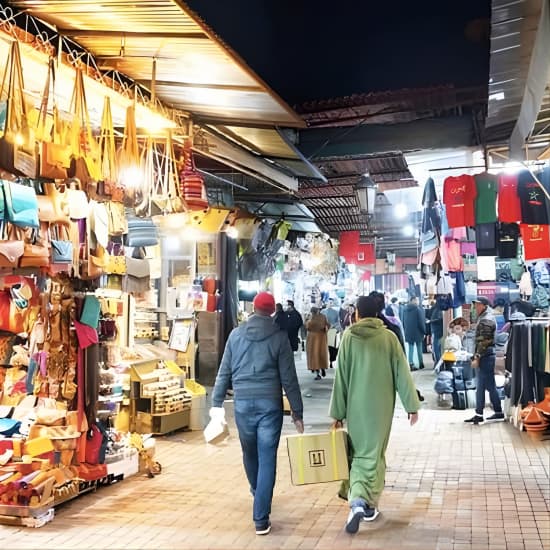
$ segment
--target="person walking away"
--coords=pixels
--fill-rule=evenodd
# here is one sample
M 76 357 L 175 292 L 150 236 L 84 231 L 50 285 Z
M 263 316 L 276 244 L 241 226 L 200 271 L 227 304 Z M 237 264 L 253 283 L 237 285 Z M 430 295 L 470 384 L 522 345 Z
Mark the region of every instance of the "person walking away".
M 286 321 L 286 328 L 292 351 L 294 352 L 298 351 L 299 337 L 298 339 L 299 330 L 303 324 L 303 320 L 299 312 L 295 309 L 293 300 L 287 300 Z
M 475 353 L 472 360 L 472 367 L 476 369 L 476 407 L 474 416 L 465 420 L 465 422 L 477 425 L 484 421 L 483 413 L 485 405 L 485 390 L 489 393 L 494 412 L 487 420 L 505 420 L 501 402 L 496 387 L 494 374 L 495 366 L 495 342 L 496 322 L 487 298 L 481 296 L 476 298 L 473 302 L 477 315 L 477 322 L 475 334 Z
M 333 364 L 336 359 L 339 343 L 341 327 L 340 320 L 339 309 L 337 309 L 334 299 L 330 298 L 328 302 L 328 306 L 320 312 L 327 318 L 330 326 L 329 331 L 327 336 L 328 340 L 329 358 L 329 367 L 333 369 Z
M 436 300 L 435 299 L 431 307 L 430 320 L 430 325 L 432 340 L 432 348 L 434 361 L 434 365 L 438 363 L 441 357 L 441 347 L 443 335 L 443 314 Z
M 403 324 L 405 339 L 408 345 L 408 357 L 410 368 L 412 371 L 424 368 L 422 350 L 423 340 L 426 332 L 425 317 L 423 309 L 418 304 L 418 299 L 413 295 L 403 312 Z M 414 352 L 415 346 L 417 355 L 418 367 L 414 366 Z
M 341 322 L 342 330 L 344 330 L 353 324 L 355 320 L 355 306 L 352 304 L 348 304 L 347 308 L 346 309 L 346 313 L 343 318 Z
M 306 324 L 307 333 L 306 346 L 306 351 L 307 365 L 308 369 L 316 374 L 315 380 L 321 380 L 321 377 L 326 377 L 326 370 L 329 360 L 327 338 L 327 332 L 330 326 L 326 317 L 320 313 L 318 308 L 312 306 L 311 311 L 311 316 L 309 320 Z
M 346 524 L 346 531 L 353 534 L 358 530 L 361 520 L 372 521 L 378 516 L 378 502 L 384 487 L 386 465 L 385 454 L 390 434 L 397 392 L 408 415 L 411 427 L 416 423 L 420 405 L 405 355 L 396 336 L 386 329 L 382 320 L 378 318 L 379 305 L 373 296 L 363 296 L 358 299 L 357 310 L 358 321 L 344 332 L 338 356 L 336 374 L 330 403 L 329 414 L 334 420 L 333 428 L 341 428 L 345 419 L 350 440 L 351 462 L 348 499 L 350 504 L 350 511 Z
M 400 310 L 399 306 L 398 299 L 397 297 L 392 297 L 390 303 L 389 307 L 391 307 L 393 311 L 393 317 L 399 318 L 400 316 Z
M 274 323 L 278 326 L 280 330 L 282 330 L 286 331 L 286 318 L 287 318 L 286 314 L 283 309 L 283 307 L 281 303 L 277 303 L 275 306 Z
M 257 535 L 267 535 L 271 528 L 270 518 L 272 497 L 276 478 L 276 460 L 283 420 L 282 388 L 290 403 L 292 419 L 299 434 L 303 432 L 303 404 L 292 352 L 287 335 L 275 325 L 271 316 L 275 310 L 274 296 L 266 292 L 261 292 L 253 299 L 254 314 L 245 322 L 232 331 L 228 339 L 212 393 L 212 406 L 216 408 L 222 407 L 227 390 L 232 383 L 234 394 L 234 413 L 243 455 L 243 464 L 253 497 L 253 518 Z

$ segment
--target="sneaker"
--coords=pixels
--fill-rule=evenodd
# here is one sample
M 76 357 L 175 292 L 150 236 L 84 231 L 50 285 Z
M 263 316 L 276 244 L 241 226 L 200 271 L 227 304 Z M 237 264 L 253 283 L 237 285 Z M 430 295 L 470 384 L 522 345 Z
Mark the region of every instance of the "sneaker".
M 350 534 L 354 534 L 358 531 L 360 522 L 365 516 L 365 509 L 361 506 L 355 506 L 351 508 L 345 527 L 346 532 Z
M 364 521 L 373 521 L 377 518 L 379 514 L 379 510 L 375 507 L 372 507 L 368 505 L 367 506 L 365 510 Z
M 271 529 L 271 525 L 270 521 L 268 521 L 264 524 L 258 525 L 256 527 L 256 535 L 266 535 L 270 533 Z
M 498 412 L 486 418 L 487 421 L 498 420 L 504 420 L 505 418 L 505 416 L 503 412 Z
M 472 417 L 463 421 L 466 423 L 471 423 L 476 425 L 484 422 L 484 420 L 483 416 L 477 415 L 477 414 Z

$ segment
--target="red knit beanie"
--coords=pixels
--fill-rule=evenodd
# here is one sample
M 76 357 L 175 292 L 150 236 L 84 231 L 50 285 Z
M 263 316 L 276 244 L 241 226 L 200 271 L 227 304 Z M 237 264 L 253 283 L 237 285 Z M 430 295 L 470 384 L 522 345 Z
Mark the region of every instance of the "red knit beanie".
M 259 310 L 263 313 L 270 315 L 275 312 L 275 300 L 272 294 L 265 292 L 261 292 L 256 295 L 253 301 L 254 310 Z

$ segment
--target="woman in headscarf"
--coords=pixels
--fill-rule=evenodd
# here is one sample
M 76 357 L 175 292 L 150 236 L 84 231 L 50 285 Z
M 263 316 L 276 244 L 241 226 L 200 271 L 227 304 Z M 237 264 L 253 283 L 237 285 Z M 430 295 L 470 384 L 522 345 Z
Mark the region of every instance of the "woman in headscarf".
M 307 333 L 306 346 L 306 353 L 308 369 L 316 374 L 315 380 L 319 380 L 326 375 L 326 370 L 329 361 L 328 354 L 327 332 L 330 327 L 330 324 L 325 315 L 321 314 L 318 308 L 312 306 L 311 311 L 311 316 L 309 320 L 306 324 Z

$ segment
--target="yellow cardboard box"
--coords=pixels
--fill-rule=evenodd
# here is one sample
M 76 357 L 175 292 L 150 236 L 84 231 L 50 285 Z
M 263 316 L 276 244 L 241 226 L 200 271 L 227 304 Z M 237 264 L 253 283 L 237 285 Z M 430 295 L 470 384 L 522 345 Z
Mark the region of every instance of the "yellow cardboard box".
M 332 430 L 328 433 L 316 434 L 307 434 L 287 436 L 286 440 L 291 472 L 292 484 L 297 485 L 328 482 L 339 480 L 349 479 L 349 470 L 347 444 L 347 432 L 343 430 Z

